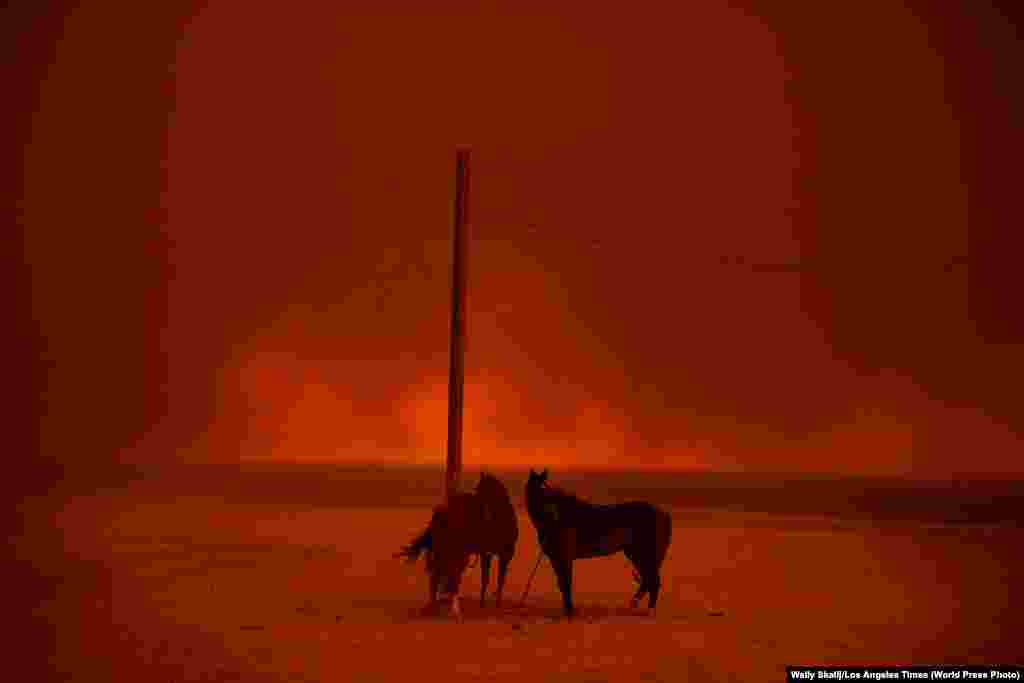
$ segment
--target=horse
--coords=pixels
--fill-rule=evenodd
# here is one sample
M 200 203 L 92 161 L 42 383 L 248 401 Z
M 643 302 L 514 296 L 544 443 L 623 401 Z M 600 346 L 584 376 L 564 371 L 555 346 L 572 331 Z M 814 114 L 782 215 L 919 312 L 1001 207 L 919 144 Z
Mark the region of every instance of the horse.
M 495 604 L 500 608 L 509 563 L 513 558 L 518 537 L 518 522 L 508 490 L 501 481 L 484 471 L 473 493 L 456 493 L 444 504 L 435 508 L 427 529 L 394 555 L 414 562 L 425 550 L 427 569 L 430 579 L 428 611 L 438 603 L 438 589 L 442 590 L 441 601 L 450 601 L 453 613 L 459 618 L 458 593 L 462 575 L 472 555 L 479 555 L 481 567 L 481 583 L 480 606 L 485 605 L 492 558 L 496 555 L 498 559 L 498 571 Z
M 634 501 L 608 505 L 599 505 L 583 500 L 568 492 L 548 484 L 548 470 L 538 473 L 531 468 L 526 487 L 526 499 L 528 515 L 536 530 L 542 551 L 549 557 L 557 576 L 566 615 L 570 620 L 575 614 L 572 595 L 573 561 L 623 552 L 634 567 L 633 576 L 639 586 L 629 605 L 635 609 L 644 595 L 649 594 L 649 611 L 654 614 L 661 585 L 660 569 L 664 561 L 671 539 L 672 526 L 671 515 L 648 502 Z

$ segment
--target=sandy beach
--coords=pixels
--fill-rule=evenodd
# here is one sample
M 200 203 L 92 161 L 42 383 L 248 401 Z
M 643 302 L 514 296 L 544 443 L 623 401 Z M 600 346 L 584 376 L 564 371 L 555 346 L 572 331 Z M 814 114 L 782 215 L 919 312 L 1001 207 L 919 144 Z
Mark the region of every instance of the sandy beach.
M 50 594 L 35 616 L 53 629 L 55 650 L 48 667 L 63 680 L 469 680 L 688 681 L 781 681 L 786 664 L 1024 663 L 1020 557 L 1024 534 L 1015 524 L 877 523 L 822 516 L 789 516 L 672 506 L 675 534 L 665 565 L 663 595 L 655 617 L 625 607 L 633 586 L 624 556 L 578 561 L 574 588 L 581 617 L 565 622 L 552 570 L 542 563 L 524 607 L 517 605 L 538 552 L 533 526 L 520 509 L 520 542 L 510 570 L 504 607 L 479 607 L 479 568 L 469 570 L 463 582 L 465 622 L 419 615 L 427 594 L 423 565 L 401 563 L 390 555 L 426 524 L 430 505 L 317 505 L 226 500 L 213 495 L 155 496 L 153 487 L 136 486 L 36 500 L 27 507 L 34 524 L 19 541 L 19 554 L 49 580 Z M 61 543 L 41 543 L 57 534 Z

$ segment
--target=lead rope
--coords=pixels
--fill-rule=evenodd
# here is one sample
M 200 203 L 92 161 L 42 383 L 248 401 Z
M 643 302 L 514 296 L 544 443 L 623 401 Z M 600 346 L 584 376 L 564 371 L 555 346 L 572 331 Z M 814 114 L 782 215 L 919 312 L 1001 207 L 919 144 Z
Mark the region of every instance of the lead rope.
M 543 550 L 541 550 L 536 563 L 525 587 L 519 606 L 521 607 L 525 604 L 525 600 L 527 596 L 534 577 L 544 556 Z

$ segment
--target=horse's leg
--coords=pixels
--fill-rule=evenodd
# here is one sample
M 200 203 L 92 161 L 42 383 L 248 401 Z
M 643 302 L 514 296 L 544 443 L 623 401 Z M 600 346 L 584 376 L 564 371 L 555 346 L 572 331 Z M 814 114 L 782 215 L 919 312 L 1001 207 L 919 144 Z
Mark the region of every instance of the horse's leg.
M 428 603 L 424 608 L 424 613 L 431 612 L 436 607 L 440 580 L 438 571 L 434 568 L 429 569 L 429 588 Z
M 450 605 L 451 613 L 458 621 L 462 621 L 462 612 L 460 606 L 460 588 L 462 578 L 470 559 L 470 553 L 460 549 L 457 554 L 453 552 L 454 557 L 450 557 L 443 565 L 443 577 L 441 581 L 441 590 L 442 600 Z
M 457 621 L 462 621 L 462 614 L 459 603 L 460 599 L 458 593 L 454 593 L 451 598 L 451 610 L 453 615 Z
M 639 560 L 637 551 L 632 548 L 626 548 L 624 553 L 634 567 L 634 573 L 635 577 L 639 577 L 639 584 L 636 594 L 630 599 L 629 606 L 632 610 L 637 608 L 642 597 L 648 593 L 648 584 L 643 564 Z
M 640 587 L 636 594 L 631 601 L 630 606 L 635 609 L 639 606 L 639 602 L 645 594 L 649 594 L 649 601 L 648 605 L 649 613 L 653 615 L 657 600 L 661 583 L 657 563 L 646 558 L 637 564 L 637 570 L 640 576 Z
M 489 578 L 492 556 L 490 553 L 480 553 L 481 573 L 481 591 L 480 604 L 482 608 L 485 604 L 485 598 L 486 592 L 489 582 Z
M 641 579 L 640 588 L 631 602 L 631 607 L 636 608 L 644 594 L 649 594 L 648 608 L 652 616 L 656 605 L 661 583 L 657 561 L 653 558 L 654 553 L 644 553 L 637 564 L 637 570 Z
M 498 559 L 498 571 L 496 595 L 496 605 L 500 608 L 506 576 L 508 566 L 512 557 L 511 553 L 506 554 L 502 553 Z
M 649 607 L 653 615 L 656 606 L 661 585 L 660 570 L 664 562 L 671 539 L 672 531 L 672 521 L 671 516 L 664 512 L 659 510 L 657 514 L 658 523 L 656 524 L 655 541 L 653 547 L 653 555 L 650 570 L 650 578 L 648 582 L 650 589 Z
M 574 608 L 572 598 L 572 559 L 561 557 L 556 558 L 552 558 L 552 564 L 556 573 L 560 590 L 562 594 L 566 616 L 571 620 L 574 615 Z
M 639 605 L 640 600 L 646 595 L 648 594 L 649 590 L 646 582 L 641 575 L 640 584 L 637 591 L 630 600 L 629 605 L 630 609 L 636 609 Z
M 653 566 L 649 583 L 650 588 L 649 607 L 652 614 L 654 613 L 656 606 L 660 589 L 661 581 L 658 568 Z

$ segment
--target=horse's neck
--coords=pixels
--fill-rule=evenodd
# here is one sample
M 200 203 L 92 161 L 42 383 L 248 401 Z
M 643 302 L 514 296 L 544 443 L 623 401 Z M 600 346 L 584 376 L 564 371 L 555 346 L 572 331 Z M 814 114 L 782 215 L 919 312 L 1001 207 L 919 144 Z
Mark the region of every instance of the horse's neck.
M 535 496 L 527 499 L 527 510 L 529 517 L 535 521 L 543 520 L 544 517 L 543 512 L 545 502 L 542 496 Z
M 561 506 L 572 506 L 587 505 L 588 503 L 574 494 L 564 489 L 557 487 L 551 487 L 548 496 Z
M 579 497 L 571 491 L 561 487 L 555 486 L 551 486 L 550 489 L 553 494 L 565 498 L 575 499 Z
M 559 491 L 558 494 L 552 497 L 554 503 L 563 515 L 574 516 L 578 514 L 596 510 L 599 506 L 589 501 L 583 499 L 573 494 L 563 491 Z

